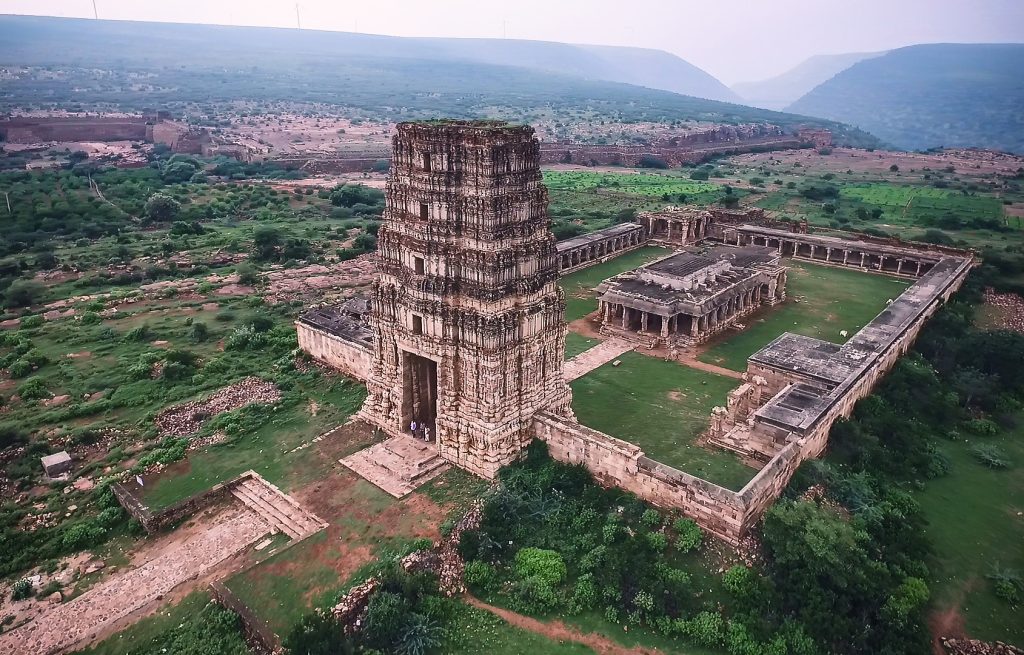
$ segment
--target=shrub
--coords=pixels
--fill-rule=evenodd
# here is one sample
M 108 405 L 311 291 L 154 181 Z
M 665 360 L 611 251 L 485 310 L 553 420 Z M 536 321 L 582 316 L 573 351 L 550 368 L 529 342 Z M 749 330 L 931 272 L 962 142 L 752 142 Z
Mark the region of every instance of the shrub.
M 140 342 L 148 340 L 151 335 L 150 328 L 146 325 L 139 325 L 125 333 L 124 340 L 130 342 Z
M 700 547 L 703 534 L 701 529 L 693 519 L 683 518 L 674 522 L 673 526 L 677 534 L 676 547 L 681 553 L 689 552 Z
M 537 574 L 518 580 L 513 583 L 511 591 L 513 608 L 517 611 L 529 614 L 542 614 L 554 610 L 559 604 L 559 599 L 552 586 L 547 580 Z
M 31 581 L 25 577 L 14 582 L 11 587 L 11 600 L 14 601 L 22 600 L 32 596 L 34 592 L 34 588 Z
M 650 508 L 643 512 L 640 519 L 641 524 L 649 528 L 653 528 L 661 525 L 661 515 L 656 509 Z
M 92 325 L 100 323 L 102 320 L 101 316 L 95 311 L 87 311 L 82 314 L 81 319 L 81 324 L 88 325 Z
M 595 606 L 598 600 L 598 590 L 592 573 L 585 573 L 578 578 L 573 591 L 571 602 L 573 611 L 579 611 L 591 609 Z
M 997 597 L 1013 605 L 1017 605 L 1020 599 L 1017 587 L 1009 581 L 1003 580 L 999 580 L 994 583 L 994 592 Z
M 466 563 L 464 573 L 464 577 L 467 584 L 473 589 L 486 591 L 492 588 L 497 578 L 494 568 L 490 565 L 484 562 L 477 560 Z
M 1007 459 L 1003 450 L 994 444 L 986 443 L 973 445 L 970 451 L 971 455 L 986 467 L 994 469 L 1005 469 L 1011 467 L 1011 462 Z
M 516 553 L 514 569 L 517 575 L 521 578 L 537 577 L 548 585 L 555 585 L 563 580 L 567 572 L 565 563 L 561 555 L 556 551 L 530 547 L 521 549 Z
M 967 422 L 964 426 L 967 430 L 981 436 L 993 436 L 999 434 L 1000 431 L 999 426 L 990 420 L 982 418 L 976 418 Z
M 255 266 L 247 262 L 245 262 L 238 265 L 235 270 L 239 277 L 239 282 L 250 286 L 255 285 L 259 282 L 259 273 Z
M 71 525 L 64 530 L 61 539 L 63 547 L 69 551 L 75 551 L 98 543 L 103 536 L 104 530 L 97 525 L 90 522 L 82 522 Z
M 191 326 L 189 334 L 190 341 L 197 343 L 205 341 L 208 337 L 209 331 L 207 325 L 201 322 L 194 322 Z
M 668 539 L 664 533 L 660 532 L 647 533 L 646 537 L 653 550 L 657 552 L 664 552 L 668 545 Z
M 38 302 L 45 292 L 45 288 L 40 282 L 33 280 L 17 279 L 7 289 L 5 295 L 5 305 L 10 308 L 26 307 Z
M 745 566 L 737 564 L 727 569 L 723 575 L 723 585 L 728 592 L 737 598 L 744 598 L 748 597 L 752 594 L 755 581 L 755 577 L 753 571 L 749 568 Z
M 38 314 L 36 314 L 27 316 L 20 318 L 19 328 L 30 329 L 37 328 L 43 324 L 44 320 L 43 316 Z
M 683 630 L 684 634 L 699 645 L 707 647 L 712 647 L 720 645 L 724 642 L 725 622 L 721 615 L 714 612 L 705 611 L 699 613 L 684 623 Z
M 690 179 L 692 180 L 701 181 L 705 181 L 709 179 L 709 174 L 707 171 L 698 170 L 691 172 Z
M 8 372 L 11 378 L 22 378 L 32 372 L 33 368 L 31 363 L 23 359 L 19 359 L 12 363 L 8 368 Z
M 18 393 L 23 399 L 28 400 L 38 399 L 46 397 L 50 395 L 42 379 L 35 377 L 28 380 L 18 387 Z

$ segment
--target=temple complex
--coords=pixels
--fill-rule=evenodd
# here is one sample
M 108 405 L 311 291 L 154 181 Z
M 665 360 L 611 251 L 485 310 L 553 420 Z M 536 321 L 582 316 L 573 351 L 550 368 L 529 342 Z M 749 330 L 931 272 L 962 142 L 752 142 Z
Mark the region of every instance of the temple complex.
M 369 320 L 374 345 L 362 417 L 391 435 L 408 434 L 412 422 L 430 427 L 441 458 L 485 477 L 493 477 L 499 467 L 512 461 L 529 441 L 533 415 L 542 409 L 570 416 L 570 393 L 562 375 L 565 333 L 564 298 L 557 284 L 559 261 L 547 211 L 547 191 L 540 181 L 539 145 L 532 128 L 497 122 L 442 121 L 399 124 L 393 142 L 392 172 L 387 187 L 387 205 L 378 237 L 379 278 L 375 281 Z
M 699 344 L 765 304 L 772 305 L 785 298 L 786 270 L 780 263 L 781 256 L 772 249 L 751 247 L 741 248 L 718 246 L 704 254 L 678 253 L 632 271 L 610 278 L 597 287 L 603 332 L 639 338 L 650 345 L 687 346 Z
M 681 511 L 717 537 L 737 544 L 783 490 L 800 463 L 823 452 L 833 421 L 848 414 L 912 344 L 923 325 L 961 285 L 976 260 L 969 251 L 855 235 L 807 234 L 807 224 L 771 220 L 760 209 L 670 208 L 639 214 L 637 224 L 622 224 L 556 244 L 549 228 L 546 190 L 541 182 L 538 143 L 531 128 L 498 122 L 441 121 L 398 125 L 385 213 L 378 240 L 379 275 L 371 297 L 308 310 L 297 322 L 299 345 L 311 356 L 366 383 L 368 396 L 359 416 L 390 437 L 340 461 L 389 493 L 400 496 L 453 464 L 488 478 L 517 457 L 531 439 L 541 439 L 555 459 L 585 466 L 601 484 L 619 486 L 656 505 Z M 743 380 L 711 414 L 702 443 L 736 453 L 758 472 L 741 489 L 732 490 L 650 458 L 637 446 L 577 423 L 570 407 L 571 396 L 563 374 L 565 336 L 564 299 L 557 282 L 560 271 L 578 270 L 650 243 L 673 246 L 675 254 L 606 280 L 597 287 L 601 333 L 613 337 L 598 345 L 687 348 L 740 323 L 744 316 L 786 298 L 787 258 L 913 279 L 914 283 L 844 344 L 784 333 L 749 358 Z

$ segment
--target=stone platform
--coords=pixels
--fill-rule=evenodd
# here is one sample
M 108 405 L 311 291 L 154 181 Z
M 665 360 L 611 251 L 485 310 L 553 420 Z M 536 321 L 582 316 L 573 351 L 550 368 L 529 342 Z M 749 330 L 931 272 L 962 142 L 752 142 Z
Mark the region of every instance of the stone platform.
M 436 443 L 422 441 L 409 436 L 397 436 L 359 451 L 339 461 L 345 466 L 394 497 L 401 498 L 449 469 L 449 465 L 438 455 Z

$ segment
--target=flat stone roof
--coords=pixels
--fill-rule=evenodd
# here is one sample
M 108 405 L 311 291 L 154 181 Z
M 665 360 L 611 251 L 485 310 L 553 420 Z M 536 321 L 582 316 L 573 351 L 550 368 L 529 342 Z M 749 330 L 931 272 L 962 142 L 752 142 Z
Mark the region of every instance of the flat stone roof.
M 372 332 L 361 316 L 354 316 L 348 307 L 351 300 L 345 303 L 314 308 L 307 311 L 298 319 L 300 322 L 346 340 L 353 341 L 365 346 L 372 344 Z M 369 307 L 369 300 L 356 304 Z
M 804 336 L 786 333 L 750 357 L 747 361 L 813 378 L 821 387 L 804 384 L 795 384 L 784 390 L 754 413 L 758 420 L 799 433 L 806 432 L 846 393 L 914 322 L 920 319 L 922 315 L 973 262 L 970 258 L 944 257 L 913 285 L 892 302 L 872 321 L 841 346 Z
M 559 253 L 561 253 L 608 239 L 642 230 L 644 226 L 634 223 L 621 223 L 604 229 L 581 235 L 557 242 L 556 246 Z

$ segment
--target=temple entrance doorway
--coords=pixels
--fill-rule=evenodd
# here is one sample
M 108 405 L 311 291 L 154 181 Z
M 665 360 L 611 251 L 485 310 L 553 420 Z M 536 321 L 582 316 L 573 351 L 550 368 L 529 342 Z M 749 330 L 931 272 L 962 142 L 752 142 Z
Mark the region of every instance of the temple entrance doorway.
M 414 420 L 418 425 L 417 437 L 424 438 L 423 426 L 429 427 L 431 441 L 436 440 L 437 396 L 437 362 L 426 357 L 403 351 L 402 355 L 403 375 L 403 394 L 402 413 L 404 429 L 408 430 Z

